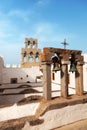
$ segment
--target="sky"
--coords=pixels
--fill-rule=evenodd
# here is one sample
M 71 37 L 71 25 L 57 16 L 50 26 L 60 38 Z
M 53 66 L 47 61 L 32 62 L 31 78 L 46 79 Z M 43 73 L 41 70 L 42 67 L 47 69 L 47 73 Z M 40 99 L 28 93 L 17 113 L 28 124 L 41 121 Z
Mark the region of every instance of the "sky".
M 4 63 L 7 64 L 20 64 L 21 54 L 21 50 L 24 46 L 25 37 L 26 38 L 34 38 L 38 39 L 38 48 L 43 49 L 41 48 L 48 47 L 64 48 L 64 46 L 60 43 L 63 42 L 65 38 L 68 44 L 66 48 L 69 49 L 81 50 L 83 54 L 84 53 L 87 53 L 87 0 L 0 0 L 0 54 L 4 59 Z

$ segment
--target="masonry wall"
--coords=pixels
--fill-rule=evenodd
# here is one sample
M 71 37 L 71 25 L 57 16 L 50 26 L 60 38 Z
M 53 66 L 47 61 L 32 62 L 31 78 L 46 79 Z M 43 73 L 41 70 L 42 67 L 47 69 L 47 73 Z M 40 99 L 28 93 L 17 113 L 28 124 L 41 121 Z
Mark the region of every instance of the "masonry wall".
M 38 125 L 30 125 L 27 121 L 26 123 L 24 127 L 25 128 L 20 129 L 23 130 L 29 130 L 27 129 L 32 130 L 37 130 L 35 129 L 39 130 L 43 129 L 41 130 L 51 130 L 55 128 L 63 126 L 69 124 L 73 123 L 80 120 L 85 119 L 87 118 L 87 104 L 79 104 L 72 106 L 73 105 L 65 107 L 58 109 L 51 110 L 47 112 L 38 119 L 43 120 L 43 123 Z
M 3 78 L 3 83 L 11 83 L 12 78 L 13 79 L 17 79 L 17 83 L 30 82 L 35 82 L 36 80 L 36 76 L 40 76 L 41 74 L 39 70 L 39 67 L 33 67 L 31 68 L 3 68 L 3 74 L 2 72 Z
M 84 59 L 83 72 L 83 80 L 84 86 L 84 90 L 87 91 L 87 54 L 84 54 Z
M 3 73 L 2 71 L 3 71 L 4 62 L 2 57 L 0 57 L 0 84 L 2 84 L 3 80 L 3 75 L 2 77 Z

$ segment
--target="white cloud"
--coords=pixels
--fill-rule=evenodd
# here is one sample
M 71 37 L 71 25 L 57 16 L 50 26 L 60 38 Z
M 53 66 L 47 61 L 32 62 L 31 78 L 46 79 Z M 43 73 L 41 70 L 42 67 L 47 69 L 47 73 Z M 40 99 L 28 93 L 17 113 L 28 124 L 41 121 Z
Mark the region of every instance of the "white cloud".
M 0 54 L 3 55 L 4 59 L 4 61 L 7 65 L 7 63 L 10 64 L 16 64 L 20 63 L 21 51 L 21 47 L 22 47 L 21 43 L 13 43 L 15 44 L 11 43 L 13 44 L 10 43 L 8 44 L 1 44 L 0 47 Z
M 37 3 L 38 6 L 44 6 L 49 4 L 50 0 L 38 0 Z
M 28 21 L 29 19 L 29 14 L 30 16 L 32 12 L 29 10 L 24 10 L 26 11 L 22 10 L 11 10 L 8 14 L 9 17 L 13 17 L 11 16 L 16 17 L 23 19 L 24 21 Z
M 26 30 L 25 28 L 22 27 L 20 18 L 24 20 L 24 24 L 23 22 L 24 27 L 25 27 L 27 20 L 29 23 L 29 19 L 32 19 L 32 14 L 33 12 L 34 14 L 33 18 L 37 16 L 37 12 L 36 15 L 34 12 L 26 10 L 11 10 L 6 14 L 2 14 L 4 13 L 0 12 L 0 54 L 2 54 L 5 58 L 5 62 L 8 63 L 14 63 L 19 62 L 20 58 L 19 60 L 21 48 L 22 47 L 24 46 L 24 41 L 25 37 L 28 37 L 37 38 L 39 42 L 39 47 L 42 48 L 47 46 L 51 46 L 58 47 L 62 45 L 58 43 L 61 43 L 64 39 L 64 38 L 68 39 L 72 39 L 74 36 L 73 34 L 65 31 L 64 32 L 66 32 L 64 35 L 63 31 L 63 30 L 61 26 L 55 23 L 47 22 L 42 22 L 35 20 L 37 21 L 32 21 L 31 24 L 28 23 L 29 26 L 26 26 Z M 14 18 L 17 17 L 19 18 L 20 26 L 20 28 L 17 24 L 16 21 L 15 21 L 10 18 Z M 41 4 L 41 2 L 45 2 L 45 0 L 40 0 L 38 1 L 39 3 L 37 4 Z
M 61 44 L 58 43 L 61 43 L 66 37 L 66 41 L 67 40 L 71 39 L 75 37 L 73 34 L 68 32 L 64 33 L 65 31 L 64 29 L 64 32 L 61 26 L 60 28 L 60 25 L 54 23 L 50 23 L 46 22 L 48 23 L 44 22 L 46 23 L 39 23 L 34 26 L 34 30 L 33 31 L 32 36 L 38 38 L 38 39 L 40 43 L 40 47 L 49 46 L 59 47 Z M 59 46 L 56 46 L 57 45 Z

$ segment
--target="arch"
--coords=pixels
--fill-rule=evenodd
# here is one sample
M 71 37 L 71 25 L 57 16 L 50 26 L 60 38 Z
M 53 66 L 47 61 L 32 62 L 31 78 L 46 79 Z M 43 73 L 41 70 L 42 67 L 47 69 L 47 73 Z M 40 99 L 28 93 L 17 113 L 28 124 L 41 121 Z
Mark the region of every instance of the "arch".
M 33 52 L 30 52 L 29 55 L 29 62 L 34 62 L 34 56 Z
M 73 55 L 73 59 L 78 62 L 77 65 L 77 71 L 75 71 L 75 84 L 76 88 L 75 88 L 77 96 L 78 95 L 83 95 L 83 66 L 84 60 L 82 55 L 81 57 L 81 51 L 77 50 L 69 50 L 57 48 L 45 48 L 44 47 L 43 52 L 41 55 L 41 62 L 43 70 L 43 83 L 44 81 L 43 88 L 43 93 L 44 97 L 46 100 L 50 100 L 51 98 L 51 64 L 54 63 L 58 62 L 59 59 L 61 59 L 61 68 L 60 72 L 61 84 L 61 95 L 63 98 L 67 98 L 69 94 L 68 91 L 68 83 L 69 85 L 68 78 L 68 64 L 70 64 L 69 58 L 75 51 L 76 53 L 75 58 Z M 52 62 L 52 58 L 54 58 L 54 62 Z M 58 66 L 57 67 L 58 69 Z
M 30 39 L 27 44 L 27 47 L 30 48 Z
M 56 72 L 56 71 L 60 71 L 61 69 L 61 58 L 59 53 L 54 52 L 51 58 L 52 62 L 52 70 Z
M 35 55 L 36 62 L 39 62 L 39 52 L 36 52 L 36 57 Z
M 32 46 L 32 48 L 35 48 L 36 47 L 36 43 L 37 42 L 33 41 Z
M 26 56 L 27 54 L 25 50 L 23 57 L 24 57 L 24 62 L 26 62 Z

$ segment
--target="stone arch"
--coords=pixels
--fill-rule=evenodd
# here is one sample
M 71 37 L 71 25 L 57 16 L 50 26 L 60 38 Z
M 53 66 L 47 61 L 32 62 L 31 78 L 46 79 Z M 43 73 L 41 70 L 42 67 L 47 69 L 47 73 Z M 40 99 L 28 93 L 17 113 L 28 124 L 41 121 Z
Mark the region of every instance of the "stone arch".
M 55 52 L 58 54 L 60 54 L 61 60 L 61 68 L 60 72 L 61 78 L 60 76 L 61 80 L 61 95 L 63 98 L 67 98 L 68 96 L 68 79 L 67 81 L 68 77 L 68 64 L 70 64 L 69 60 L 69 56 L 74 53 L 76 53 L 76 57 L 78 60 L 77 67 L 77 71 L 75 71 L 75 78 L 76 94 L 79 95 L 83 95 L 83 65 L 84 61 L 83 60 L 83 56 L 81 56 L 81 51 L 77 50 L 69 50 L 57 48 L 45 48 L 44 47 L 43 52 L 41 55 L 41 62 L 43 70 L 43 82 L 44 80 L 43 88 L 43 92 L 44 98 L 48 100 L 51 99 L 51 65 L 52 63 L 51 58 Z M 57 55 L 56 58 L 57 60 Z
M 30 39 L 27 44 L 27 47 L 30 48 L 30 43 L 31 45 L 30 41 Z
M 32 48 L 36 48 L 36 42 L 34 41 L 32 41 Z
M 32 51 L 29 53 L 29 62 L 33 62 L 34 60 L 34 55 Z
M 55 71 L 55 72 L 60 70 L 61 68 L 61 58 L 59 53 L 55 52 L 52 54 L 51 61 L 52 59 L 52 70 Z
M 36 62 L 39 62 L 39 52 L 36 52 L 36 54 L 35 58 Z
M 24 59 L 24 62 L 26 62 L 26 54 L 27 56 L 26 50 L 23 55 Z

